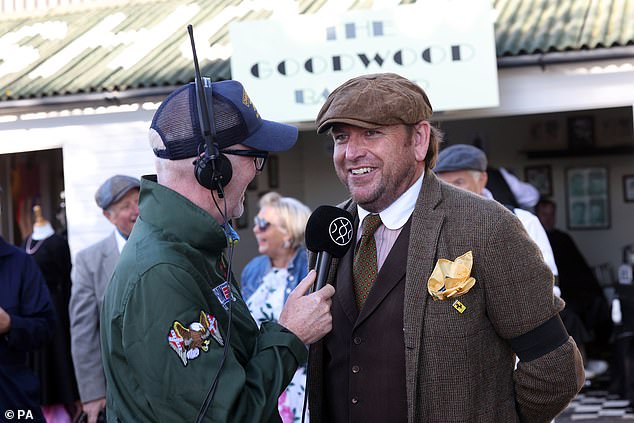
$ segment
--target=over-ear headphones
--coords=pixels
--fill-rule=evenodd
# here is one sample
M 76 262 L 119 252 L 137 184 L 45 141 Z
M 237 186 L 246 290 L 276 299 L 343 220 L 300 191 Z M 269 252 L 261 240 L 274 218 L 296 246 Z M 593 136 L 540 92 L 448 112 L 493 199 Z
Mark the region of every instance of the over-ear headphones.
M 194 161 L 194 171 L 196 179 L 200 185 L 208 189 L 216 191 L 221 199 L 224 195 L 223 188 L 229 183 L 232 177 L 232 168 L 230 160 L 223 154 L 219 151 L 219 147 L 215 140 L 215 123 L 213 117 L 213 108 L 212 83 L 210 78 L 202 77 L 197 72 L 196 79 L 196 92 L 198 115 L 201 126 L 202 135 L 205 141 L 204 150 L 202 154 Z

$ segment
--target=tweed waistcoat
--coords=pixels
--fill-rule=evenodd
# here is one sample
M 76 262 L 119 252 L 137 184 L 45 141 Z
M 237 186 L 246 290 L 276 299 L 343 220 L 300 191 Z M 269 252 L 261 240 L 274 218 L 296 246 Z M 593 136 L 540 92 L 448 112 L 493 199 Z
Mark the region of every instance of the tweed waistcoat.
M 325 422 L 365 422 L 372 421 L 407 422 L 407 401 L 405 381 L 405 362 L 403 328 L 403 307 L 405 280 L 406 254 L 409 237 L 410 221 L 407 222 L 380 271 L 365 304 L 359 314 L 356 307 L 351 275 L 353 251 L 349 252 L 340 262 L 336 282 L 337 291 L 333 304 L 333 330 L 325 339 L 324 343 L 326 372 L 324 380 Z

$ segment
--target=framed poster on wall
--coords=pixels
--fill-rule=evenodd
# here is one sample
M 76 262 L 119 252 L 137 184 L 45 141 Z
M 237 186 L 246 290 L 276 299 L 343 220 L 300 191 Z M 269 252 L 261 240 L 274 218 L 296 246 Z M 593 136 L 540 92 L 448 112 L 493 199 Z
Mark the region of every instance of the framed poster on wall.
M 591 149 L 594 145 L 594 118 L 591 116 L 574 116 L 568 118 L 568 141 L 570 150 L 575 151 Z
M 540 165 L 538 166 L 531 166 L 525 167 L 525 180 L 536 188 L 539 192 L 541 196 L 551 196 L 553 193 L 552 188 L 552 184 L 551 167 L 548 165 Z
M 608 176 L 608 170 L 604 167 L 582 167 L 578 168 L 569 168 L 566 172 L 566 193 L 567 225 L 569 229 L 608 229 L 610 225 L 609 191 Z

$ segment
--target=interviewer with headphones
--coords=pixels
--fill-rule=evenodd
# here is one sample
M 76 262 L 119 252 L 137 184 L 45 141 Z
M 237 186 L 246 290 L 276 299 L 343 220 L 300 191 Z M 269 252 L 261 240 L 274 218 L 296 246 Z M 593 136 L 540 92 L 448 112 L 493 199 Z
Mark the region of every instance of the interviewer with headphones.
M 238 81 L 205 82 L 205 89 L 194 83 L 181 87 L 168 96 L 157 110 L 151 123 L 150 141 L 156 157 L 156 176 L 142 177 L 139 205 L 140 215 L 120 259 L 106 294 L 101 318 L 103 358 L 108 387 L 107 404 L 109 421 L 134 422 L 181 421 L 248 422 L 278 422 L 277 400 L 297 369 L 307 358 L 307 347 L 331 330 L 330 306 L 334 288 L 328 286 L 306 296 L 315 278 L 312 271 L 289 296 L 278 322 L 266 322 L 259 328 L 251 316 L 231 271 L 231 256 L 237 236 L 229 224 L 230 219 L 242 215 L 245 188 L 263 166 L 269 151 L 286 151 L 296 143 L 297 128 L 262 119 Z M 206 138 L 207 126 L 212 137 Z

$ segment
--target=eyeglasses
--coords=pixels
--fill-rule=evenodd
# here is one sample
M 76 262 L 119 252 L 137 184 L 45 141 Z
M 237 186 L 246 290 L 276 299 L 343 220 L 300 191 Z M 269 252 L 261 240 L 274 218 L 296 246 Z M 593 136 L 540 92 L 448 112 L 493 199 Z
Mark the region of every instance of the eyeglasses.
M 264 219 L 259 217 L 260 216 L 255 216 L 254 219 L 254 226 L 258 228 L 258 230 L 262 232 L 267 230 L 271 224 L 271 223 Z
M 265 163 L 268 156 L 268 152 L 259 150 L 247 150 L 226 149 L 219 151 L 224 154 L 240 156 L 247 157 L 253 157 L 256 171 L 261 172 L 264 168 Z

